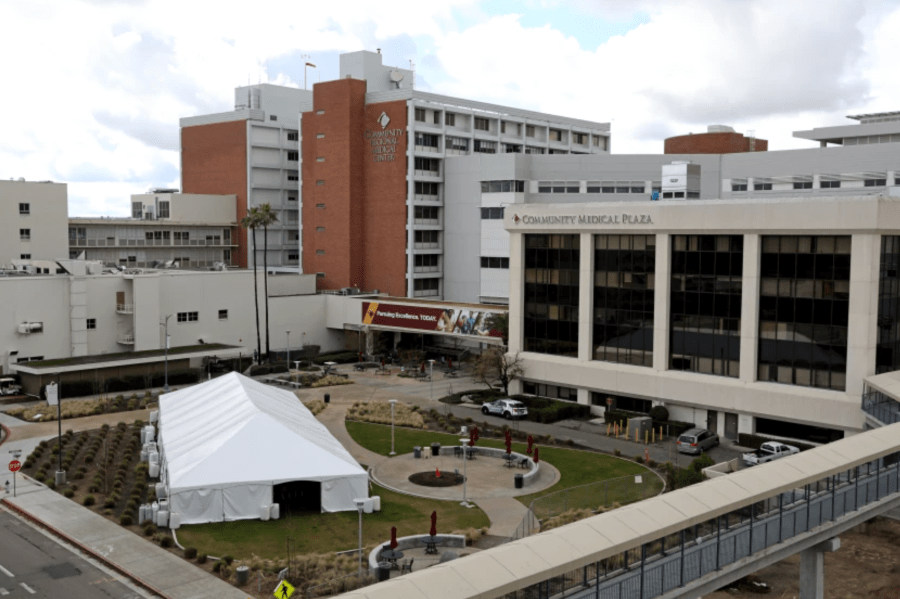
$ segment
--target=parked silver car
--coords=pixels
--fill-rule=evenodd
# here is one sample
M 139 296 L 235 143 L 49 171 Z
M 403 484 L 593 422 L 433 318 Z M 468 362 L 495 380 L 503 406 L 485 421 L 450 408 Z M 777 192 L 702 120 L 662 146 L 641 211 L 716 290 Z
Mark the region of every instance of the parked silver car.
M 678 452 L 689 454 L 699 454 L 719 445 L 720 441 L 717 434 L 705 429 L 697 428 L 693 428 L 686 431 L 679 436 L 676 443 Z
M 486 415 L 490 414 L 502 416 L 506 419 L 519 418 L 523 418 L 527 416 L 528 411 L 524 404 L 518 400 L 508 399 L 501 399 L 483 404 L 481 412 Z

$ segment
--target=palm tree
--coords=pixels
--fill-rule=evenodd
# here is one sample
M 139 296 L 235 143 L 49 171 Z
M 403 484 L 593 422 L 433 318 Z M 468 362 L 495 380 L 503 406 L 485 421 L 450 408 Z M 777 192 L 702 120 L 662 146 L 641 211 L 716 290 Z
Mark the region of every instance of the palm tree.
M 257 269 L 256 258 L 256 231 L 259 226 L 259 210 L 255 207 L 249 209 L 247 216 L 242 219 L 240 224 L 244 229 L 248 229 L 252 232 L 253 246 L 254 293 L 256 316 L 257 348 L 257 356 L 262 357 L 261 347 L 259 314 Z
M 264 274 L 265 316 L 266 344 L 266 354 L 267 360 L 270 353 L 269 314 L 269 307 L 267 285 L 268 276 L 267 265 L 267 227 L 279 221 L 276 212 L 272 210 L 270 204 L 264 203 L 259 206 L 257 212 L 257 227 L 261 226 L 264 230 L 264 252 L 263 256 L 264 264 Z

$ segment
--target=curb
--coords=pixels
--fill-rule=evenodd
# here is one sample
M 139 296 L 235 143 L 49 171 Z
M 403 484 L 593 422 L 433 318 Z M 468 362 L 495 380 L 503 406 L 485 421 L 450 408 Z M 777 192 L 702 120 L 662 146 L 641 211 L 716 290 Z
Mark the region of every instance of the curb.
M 114 563 L 85 545 L 33 515 L 22 508 L 11 503 L 5 498 L 0 500 L 0 504 L 15 512 L 26 519 L 40 526 L 88 555 L 104 564 L 107 567 L 126 577 L 133 582 L 144 589 L 165 599 L 171 599 L 170 596 L 155 588 L 154 586 Z
M 0 424 L 0 428 L 2 428 L 5 433 L 5 437 L 4 435 L 2 439 L 0 439 L 0 446 L 1 446 L 7 441 L 11 438 L 11 432 L 9 428 L 1 423 Z

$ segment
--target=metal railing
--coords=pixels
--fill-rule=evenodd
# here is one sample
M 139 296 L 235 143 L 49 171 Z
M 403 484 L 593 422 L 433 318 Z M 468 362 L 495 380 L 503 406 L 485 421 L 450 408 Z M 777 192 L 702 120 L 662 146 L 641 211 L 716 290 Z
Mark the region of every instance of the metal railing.
M 889 396 L 879 391 L 871 391 L 862 395 L 862 410 L 880 422 L 884 425 L 894 424 L 900 422 L 900 403 Z
M 134 314 L 134 304 L 116 304 L 116 312 L 120 314 Z
M 533 599 L 573 597 L 580 599 L 653 599 L 768 549 L 811 531 L 854 515 L 860 509 L 900 492 L 900 451 L 807 485 L 775 496 L 623 552 L 609 558 L 546 580 L 506 595 L 507 599 Z

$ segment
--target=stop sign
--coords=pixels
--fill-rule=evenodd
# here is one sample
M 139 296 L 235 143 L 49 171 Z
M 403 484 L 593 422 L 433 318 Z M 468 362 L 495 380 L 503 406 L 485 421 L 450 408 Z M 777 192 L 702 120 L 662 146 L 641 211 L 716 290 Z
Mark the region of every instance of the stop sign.
M 20 461 L 16 460 L 12 460 L 9 464 L 9 470 L 13 472 L 16 472 L 20 470 L 22 465 Z

